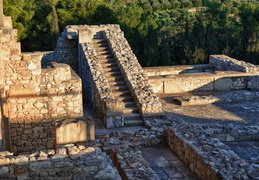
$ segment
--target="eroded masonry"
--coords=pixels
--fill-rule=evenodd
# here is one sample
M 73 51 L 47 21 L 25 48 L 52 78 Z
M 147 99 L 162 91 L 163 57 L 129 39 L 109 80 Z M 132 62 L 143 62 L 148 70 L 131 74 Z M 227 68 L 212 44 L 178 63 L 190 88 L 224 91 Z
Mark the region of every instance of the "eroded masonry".
M 23 53 L 17 40 L 17 31 L 12 26 L 11 17 L 3 17 L 3 24 L 0 30 L 0 77 L 1 99 L 0 170 L 0 178 L 33 179 L 37 178 L 54 179 L 62 178 L 77 179 L 163 179 L 155 169 L 145 161 L 141 154 L 142 149 L 166 142 L 171 149 L 195 175 L 185 176 L 183 171 L 182 176 L 178 175 L 178 179 L 250 179 L 258 178 L 259 157 L 254 157 L 248 160 L 240 158 L 225 142 L 258 141 L 259 137 L 259 127 L 257 123 L 249 124 L 213 124 L 188 122 L 183 118 L 178 118 L 176 114 L 170 115 L 160 98 L 166 95 L 172 95 L 170 101 L 178 103 L 178 107 L 226 102 L 255 101 L 259 100 L 257 91 L 259 87 L 258 66 L 231 58 L 224 55 L 211 55 L 209 64 L 142 68 L 118 25 L 105 25 L 91 26 L 87 25 L 67 26 L 58 41 L 57 46 L 54 52 L 43 52 Z M 96 135 L 93 119 L 83 115 L 83 104 L 92 105 L 105 127 L 110 129 L 115 128 L 134 126 L 140 127 L 135 132 L 127 131 L 121 132 L 116 130 L 108 134 Z M 208 96 L 191 95 L 196 92 L 207 92 Z M 212 92 L 223 92 L 217 96 L 211 96 Z

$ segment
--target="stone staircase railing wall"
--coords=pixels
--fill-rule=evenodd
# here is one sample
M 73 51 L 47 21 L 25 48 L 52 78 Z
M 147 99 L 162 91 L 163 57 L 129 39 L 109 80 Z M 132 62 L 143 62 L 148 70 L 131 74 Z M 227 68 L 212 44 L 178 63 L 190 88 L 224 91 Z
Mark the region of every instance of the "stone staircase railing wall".
M 128 43 L 119 27 L 116 29 L 109 29 L 105 30 L 105 34 L 104 35 L 108 42 L 110 47 L 111 48 L 119 66 L 123 74 L 127 80 L 127 83 L 130 88 L 131 93 L 134 97 L 138 107 L 142 114 L 146 114 L 161 113 L 162 111 L 162 107 L 161 103 L 148 82 L 148 78 L 144 75 L 143 70 L 138 61 L 136 57 L 132 51 Z
M 104 35 L 110 46 L 113 50 L 113 53 L 122 72 L 127 80 L 127 83 L 131 90 L 137 104 L 143 114 L 160 113 L 162 108 L 159 100 L 153 91 L 151 87 L 147 82 L 147 78 L 143 75 L 143 70 L 139 64 L 135 56 L 132 52 L 118 25 L 102 25 L 98 26 L 70 26 L 71 30 L 66 29 L 71 33 L 78 35 L 79 69 L 79 74 L 82 79 L 83 84 L 84 100 L 86 102 L 92 102 L 98 114 L 104 122 L 107 128 L 118 127 L 124 126 L 123 113 L 122 115 L 123 105 L 120 100 L 116 99 L 113 95 L 103 71 L 95 51 L 92 45 L 92 40 L 96 34 L 104 33 Z M 116 49 L 116 46 L 121 43 L 127 49 L 123 48 Z M 123 55 L 127 59 L 119 59 Z M 113 35 L 105 35 L 110 33 L 116 33 Z M 126 65 L 121 61 L 128 61 Z M 117 40 L 113 40 L 116 36 Z M 126 54 L 121 53 L 125 51 Z
M 79 48 L 81 52 L 80 55 L 80 65 L 82 73 L 83 74 L 82 79 L 84 83 L 84 88 L 88 89 L 88 96 L 90 96 L 95 109 L 107 128 L 111 128 L 124 126 L 122 110 L 123 107 L 120 100 L 116 99 L 113 97 L 111 89 L 105 76 L 101 66 L 98 60 L 93 49 L 91 49 L 91 43 L 81 43 Z

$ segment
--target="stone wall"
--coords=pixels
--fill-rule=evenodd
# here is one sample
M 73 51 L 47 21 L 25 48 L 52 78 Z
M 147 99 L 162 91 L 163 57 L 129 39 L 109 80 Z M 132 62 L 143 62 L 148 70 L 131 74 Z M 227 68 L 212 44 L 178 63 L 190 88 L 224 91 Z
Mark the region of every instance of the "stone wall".
M 72 30 L 72 32 L 69 31 L 72 29 L 71 26 L 67 26 L 61 34 L 57 42 L 57 44 L 54 52 L 50 52 L 44 55 L 42 59 L 42 67 L 45 68 L 48 66 L 51 66 L 51 62 L 54 61 L 59 63 L 63 63 L 68 64 L 77 74 L 78 72 L 78 60 L 77 62 L 78 56 L 78 37 L 76 33 L 76 31 Z M 75 36 L 75 37 L 73 36 L 74 34 Z
M 29 155 L 25 155 L 13 156 L 12 153 L 6 152 L 0 152 L 0 177 L 6 179 L 73 179 L 99 179 L 120 180 L 121 178 L 117 170 L 113 165 L 107 154 L 102 152 L 99 148 L 94 147 L 74 146 L 73 144 L 69 144 L 55 150 L 43 151 L 35 152 Z
M 142 113 L 156 113 L 161 112 L 162 107 L 158 98 L 152 89 L 143 73 L 143 71 L 131 49 L 118 25 L 113 25 L 85 26 L 79 25 L 81 26 L 68 26 L 62 34 L 62 37 L 73 39 L 78 39 L 78 59 L 79 75 L 82 79 L 84 99 L 84 103 L 89 104 L 91 101 L 97 112 L 107 127 L 119 127 L 124 126 L 124 121 L 122 115 L 122 104 L 120 100 L 114 99 L 106 78 L 94 50 L 92 46 L 92 38 L 103 33 L 113 51 L 120 68 L 128 82 L 131 91 L 134 96 L 136 102 Z M 121 56 L 125 56 L 126 59 L 121 59 Z M 129 63 L 122 63 L 126 60 Z M 123 46 L 117 46 L 121 44 Z
M 190 74 L 192 73 L 185 74 L 171 75 L 159 76 L 155 76 L 149 77 L 149 82 L 157 93 L 179 93 L 195 91 L 208 91 L 231 90 L 239 90 L 248 89 L 251 77 L 247 73 L 228 71 L 224 72 L 216 71 L 213 73 L 200 73 Z
M 225 126 L 216 125 L 212 126 L 206 126 L 204 129 L 212 134 L 212 135 L 218 139 L 223 142 L 242 141 L 246 141 L 259 140 L 259 127 L 257 126 L 243 126 L 237 125 L 229 124 Z
M 217 69 L 215 70 L 226 71 L 238 71 L 247 73 L 258 74 L 259 67 L 258 65 L 254 65 L 250 63 L 239 60 L 234 59 L 229 57 L 225 55 L 211 55 L 209 60 L 209 64 L 215 67 Z
M 156 93 L 180 93 L 196 91 L 211 91 L 232 90 L 259 89 L 259 78 L 258 74 L 259 66 L 249 63 L 231 58 L 224 55 L 211 55 L 210 58 L 210 64 L 198 65 L 171 66 L 169 67 L 158 67 L 144 68 L 144 72 L 148 75 L 148 81 L 152 86 Z
M 199 179 L 253 179 L 254 173 L 256 174 L 257 169 L 254 167 L 258 167 L 252 163 L 251 164 L 242 159 L 237 155 L 226 145 L 221 142 L 210 133 L 204 129 L 206 129 L 205 124 L 203 127 L 195 125 L 188 125 L 185 123 L 177 124 L 175 126 L 168 129 L 167 132 L 167 140 L 170 147 L 186 165 L 188 165 L 193 172 L 197 175 Z
M 55 140 L 55 135 L 54 122 L 48 121 L 47 122 L 31 123 L 11 123 L 10 126 L 10 143 L 11 147 L 10 151 L 16 154 L 29 153 L 35 152 L 35 151 L 39 150 L 43 150 L 50 149 L 54 148 Z
M 42 56 L 46 53 L 42 52 L 26 53 L 21 53 L 21 49 L 20 44 L 17 40 L 17 30 L 13 29 L 9 18 L 7 18 L 7 25 L 0 32 L 0 51 L 1 85 L 1 99 L 3 114 L 4 118 L 8 118 L 4 128 L 5 133 L 6 148 L 14 151 L 15 152 L 22 152 L 37 149 L 41 149 L 45 144 L 45 148 L 49 148 L 53 146 L 54 132 L 49 132 L 54 129 L 53 123 L 58 119 L 67 118 L 75 118 L 83 116 L 82 99 L 81 80 L 69 66 L 65 64 L 60 64 L 53 62 L 49 68 L 45 69 L 41 69 L 41 62 Z M 32 135 L 34 133 L 31 128 L 38 128 L 42 129 L 37 136 Z
M 121 101 L 117 99 L 115 99 L 113 95 L 110 87 L 102 69 L 102 67 L 97 58 L 93 50 L 90 43 L 83 43 L 81 44 L 82 52 L 82 59 L 80 59 L 80 62 L 86 62 L 85 66 L 82 70 L 86 67 L 88 70 L 84 76 L 83 80 L 85 80 L 85 88 L 90 89 L 88 96 L 90 95 L 91 99 L 91 103 L 92 101 L 97 113 L 104 122 L 105 126 L 108 128 L 120 127 L 124 126 L 123 115 L 123 106 Z M 84 77 L 89 77 L 91 78 L 87 79 Z
M 148 81 L 148 78 L 144 74 L 143 70 L 138 61 L 135 55 L 132 51 L 127 41 L 124 36 L 124 34 L 119 27 L 116 29 L 106 29 L 104 35 L 108 42 L 111 49 L 112 49 L 114 57 L 115 57 L 120 68 L 123 74 L 125 79 L 127 79 L 127 85 L 129 86 L 131 93 L 134 97 L 136 103 L 142 114 L 146 114 L 161 113 L 162 111 L 162 107 L 161 103 L 152 88 Z

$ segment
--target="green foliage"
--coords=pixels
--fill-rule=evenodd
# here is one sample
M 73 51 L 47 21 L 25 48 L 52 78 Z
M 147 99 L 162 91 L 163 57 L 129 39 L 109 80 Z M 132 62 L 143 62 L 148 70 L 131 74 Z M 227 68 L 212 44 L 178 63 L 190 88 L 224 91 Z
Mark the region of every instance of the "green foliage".
M 86 0 L 4 0 L 4 14 L 8 16 L 12 16 L 14 28 L 19 30 L 18 38 L 22 43 L 22 51 L 49 50 L 53 50 L 60 32 L 64 27 L 70 24 L 120 24 L 122 29 L 134 52 L 143 66 L 150 66 L 167 65 L 207 63 L 209 55 L 214 54 L 226 54 L 236 58 L 259 64 L 258 56 L 259 52 L 259 1 L 255 0 Z

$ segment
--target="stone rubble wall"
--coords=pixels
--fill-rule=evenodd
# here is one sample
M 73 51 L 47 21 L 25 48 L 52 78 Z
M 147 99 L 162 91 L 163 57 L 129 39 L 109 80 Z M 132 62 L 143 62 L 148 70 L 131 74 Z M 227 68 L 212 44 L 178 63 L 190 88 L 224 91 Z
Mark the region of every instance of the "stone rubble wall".
M 155 172 L 151 169 L 149 164 L 143 158 L 140 150 L 135 150 L 131 148 L 122 148 L 115 151 L 115 161 L 114 159 L 117 168 L 119 171 L 122 178 L 123 179 L 127 179 L 131 180 L 136 179 L 143 179 L 156 180 L 160 180 L 160 179 Z
M 35 152 L 29 155 L 25 155 L 13 156 L 12 153 L 7 152 L 0 152 L 0 177 L 7 179 L 72 179 L 95 179 L 120 180 L 121 178 L 117 170 L 113 165 L 110 158 L 108 157 L 106 153 L 102 152 L 99 148 L 93 147 L 76 146 L 72 144 L 68 144 L 56 150 L 42 151 Z
M 11 123 L 10 126 L 10 131 L 11 147 L 10 151 L 16 154 L 29 153 L 27 152 L 31 153 L 34 152 L 38 150 L 43 150 L 50 149 L 54 148 L 55 138 L 55 131 L 54 127 L 55 123 L 50 121 L 46 121 L 48 122 L 30 123 Z
M 211 55 L 209 60 L 209 64 L 215 67 L 217 69 L 215 70 L 226 71 L 238 71 L 242 72 L 255 74 L 259 74 L 259 67 L 258 65 L 254 65 L 250 63 L 234 59 L 229 57 L 225 55 Z
M 256 131 L 258 131 L 258 127 L 251 126 L 242 128 L 233 124 L 226 127 L 224 124 L 209 125 L 205 124 L 200 125 L 198 124 L 191 124 L 180 120 L 168 119 L 159 123 L 153 119 L 146 119 L 145 122 L 148 129 L 144 129 L 133 132 L 115 132 L 105 135 L 97 136 L 96 145 L 102 147 L 107 153 L 111 147 L 113 160 L 122 178 L 129 179 L 147 179 L 147 177 L 159 179 L 153 170 L 146 166 L 146 162 L 141 155 L 141 149 L 147 147 L 154 146 L 167 140 L 169 146 L 176 155 L 201 179 L 207 180 L 208 179 L 253 179 L 256 175 L 257 168 L 259 163 L 258 158 L 254 158 L 248 161 L 241 158 L 236 154 L 226 145 L 216 138 L 215 132 L 224 129 L 226 129 L 220 133 L 230 133 L 231 130 L 235 135 L 237 129 L 241 133 L 256 135 Z M 243 136 L 243 140 L 250 140 L 244 136 Z
M 193 172 L 201 179 L 252 179 L 253 174 L 256 170 L 253 165 L 241 158 L 232 151 L 228 146 L 224 144 L 207 131 L 203 130 L 205 129 L 200 126 L 194 125 L 189 125 L 185 123 L 181 123 L 167 130 L 167 140 L 170 147 L 186 165 L 188 165 Z
M 144 72 L 137 59 L 124 36 L 124 34 L 119 27 L 115 30 L 111 29 L 106 29 L 104 35 L 107 40 L 115 58 L 116 58 L 118 64 L 124 76 L 127 80 L 127 84 L 130 88 L 132 94 L 142 114 L 162 113 L 162 105 L 149 83 L 147 78 L 144 74 Z
M 120 127 L 124 126 L 123 111 L 123 105 L 121 101 L 117 99 L 115 99 L 113 95 L 110 87 L 102 69 L 102 67 L 100 63 L 99 62 L 94 50 L 91 48 L 91 44 L 89 43 L 83 43 L 82 46 L 82 51 L 83 55 L 81 60 L 79 61 L 82 62 L 87 62 L 87 66 L 83 66 L 88 69 L 88 72 L 92 72 L 86 76 L 91 78 L 85 79 L 85 83 L 87 87 L 92 89 L 90 89 L 91 101 L 92 101 L 94 106 L 97 113 L 104 122 L 105 126 L 108 128 Z
M 259 138 L 259 126 L 244 126 L 228 124 L 229 125 L 223 126 L 218 125 L 210 126 L 206 126 L 204 129 L 209 132 L 216 138 L 223 142 L 231 142 L 236 141 L 234 142 L 241 141 L 247 141 L 258 140 Z
M 126 131 L 122 132 L 117 131 L 106 135 L 102 135 L 96 136 L 96 145 L 102 147 L 107 153 L 111 153 L 112 159 L 122 178 L 123 179 L 151 179 L 158 180 L 160 179 L 156 174 L 150 167 L 143 157 L 142 158 L 141 149 L 148 147 L 155 146 L 159 143 L 164 143 L 165 135 L 164 137 L 163 128 L 153 128 L 151 129 L 142 129 L 135 132 Z

